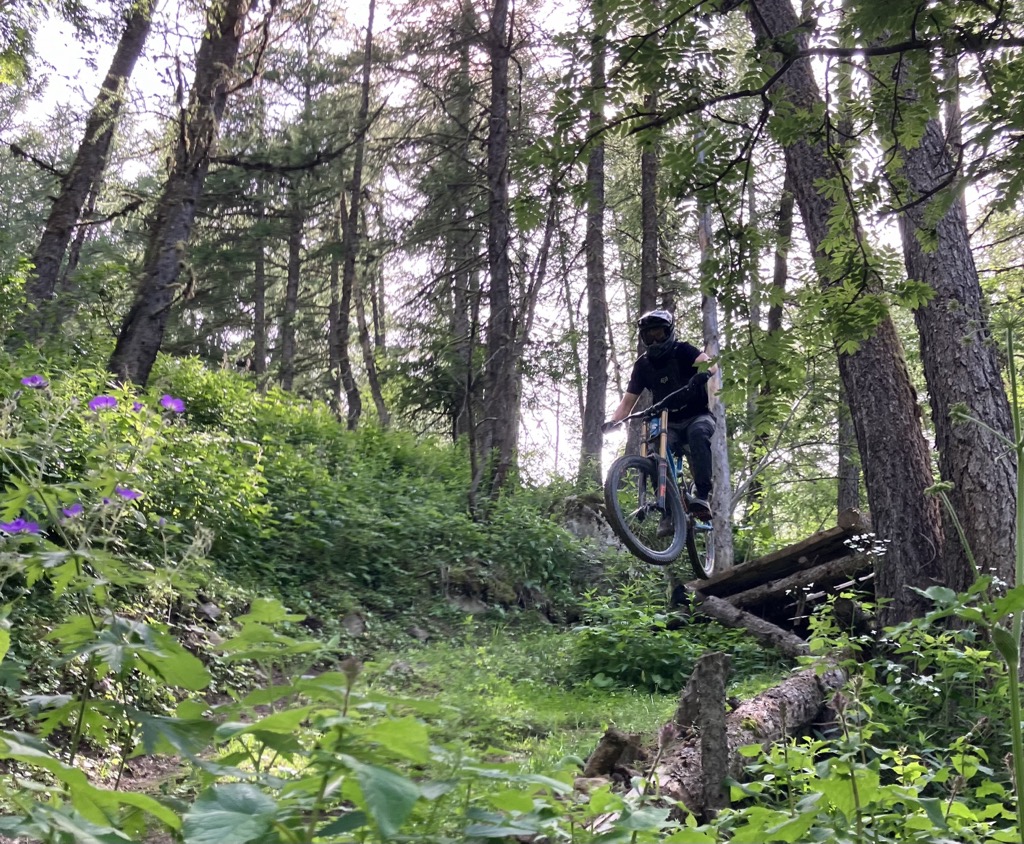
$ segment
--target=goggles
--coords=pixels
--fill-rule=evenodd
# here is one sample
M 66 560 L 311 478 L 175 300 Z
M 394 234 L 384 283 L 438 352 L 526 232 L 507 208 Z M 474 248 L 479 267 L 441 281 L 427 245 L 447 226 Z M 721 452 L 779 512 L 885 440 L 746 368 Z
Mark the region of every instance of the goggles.
M 663 325 L 655 325 L 641 329 L 640 334 L 642 342 L 647 346 L 663 342 L 668 339 L 670 332 L 669 328 Z

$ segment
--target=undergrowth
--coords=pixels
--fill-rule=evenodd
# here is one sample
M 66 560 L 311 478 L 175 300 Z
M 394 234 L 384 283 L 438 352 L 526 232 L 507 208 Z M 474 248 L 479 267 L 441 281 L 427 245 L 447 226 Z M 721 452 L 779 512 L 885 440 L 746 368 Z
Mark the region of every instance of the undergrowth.
M 747 771 L 732 784 L 733 808 L 701 819 L 660 799 L 649 756 L 639 758 L 628 793 L 606 781 L 576 788 L 585 757 L 612 724 L 669 753 L 666 723 L 695 660 L 712 650 L 732 656 L 734 694 L 745 697 L 774 683 L 792 667 L 759 645 L 688 610 L 667 613 L 658 573 L 621 569 L 617 589 L 581 596 L 582 619 L 571 629 L 540 622 L 560 615 L 555 596 L 579 580 L 586 552 L 548 517 L 556 491 L 533 490 L 497 501 L 491 522 L 475 522 L 464 513 L 464 469 L 450 448 L 378 431 L 347 433 L 324 410 L 188 364 L 164 362 L 151 393 L 108 387 L 102 373 L 0 372 L 0 578 L 1 833 L 56 844 L 143 841 L 158 831 L 186 844 L 339 844 L 403 840 L 422 842 L 537 840 L 587 842 L 915 841 L 1020 841 L 1005 702 L 1016 691 L 1016 656 L 1002 633 L 1003 617 L 1024 605 L 1021 587 L 993 601 L 982 581 L 964 596 L 932 588 L 936 611 L 877 640 L 852 637 L 823 612 L 813 619 L 811 666 L 842 666 L 850 680 L 834 701 L 835 725 L 773 745 L 742 748 Z M 159 794 L 117 789 L 127 765 L 140 755 L 179 759 L 178 787 Z M 458 612 L 454 598 L 508 607 L 473 620 Z M 83 757 L 100 758 L 109 775 L 101 782 L 85 775 Z M 943 625 L 950 614 L 970 623 L 964 629 Z M 358 616 L 363 633 L 344 626 L 348 615 Z

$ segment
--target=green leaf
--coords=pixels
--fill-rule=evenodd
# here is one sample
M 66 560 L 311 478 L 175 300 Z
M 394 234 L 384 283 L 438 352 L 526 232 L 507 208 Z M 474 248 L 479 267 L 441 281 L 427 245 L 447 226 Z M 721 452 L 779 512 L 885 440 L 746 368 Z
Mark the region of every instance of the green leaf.
M 368 820 L 366 814 L 361 811 L 351 811 L 318 830 L 316 833 L 317 837 L 323 837 L 339 835 L 357 830 L 367 825 Z
M 366 808 L 378 829 L 382 838 L 393 838 L 410 814 L 421 793 L 417 785 L 405 777 L 386 769 L 362 763 L 352 757 L 346 757 L 347 762 L 357 776 Z
M 172 647 L 167 643 L 161 641 L 164 652 L 144 651 L 139 652 L 139 659 L 146 665 L 150 667 L 155 674 L 169 685 L 192 691 L 200 691 L 206 688 L 213 679 L 201 661 L 195 656 L 179 646 Z
M 257 622 L 265 624 L 271 624 L 281 622 L 295 622 L 302 621 L 306 616 L 299 614 L 290 614 L 279 600 L 271 598 L 256 598 L 252 602 L 248 613 L 238 617 L 234 620 L 244 625 L 248 623 Z
M 185 816 L 183 830 L 184 844 L 248 844 L 266 833 L 277 808 L 274 800 L 252 785 L 241 783 L 231 783 L 215 786 L 203 793 Z
M 615 823 L 616 829 L 622 829 L 632 831 L 647 831 L 659 830 L 668 823 L 668 815 L 671 810 L 652 807 L 643 807 L 634 811 L 623 814 Z
M 695 829 L 691 829 L 687 828 L 673 833 L 663 839 L 664 844 L 714 844 L 718 840 L 715 835 Z
M 490 803 L 495 808 L 505 812 L 527 813 L 533 810 L 534 806 L 533 798 L 529 795 L 522 792 L 512 791 L 504 791 L 498 793 L 490 798 Z
M 993 610 L 996 618 L 1001 618 L 1004 616 L 1024 610 L 1024 584 L 1021 584 L 1008 591 L 993 602 Z
M 944 830 L 948 828 L 943 811 L 944 801 L 937 798 L 919 798 L 918 801 L 929 819 L 936 828 Z
M 382 721 L 376 724 L 367 731 L 365 737 L 401 757 L 415 762 L 426 763 L 430 758 L 429 736 L 425 725 L 411 716 L 405 718 Z
M 210 744 L 216 729 L 216 723 L 203 719 L 188 719 L 157 715 L 136 711 L 132 716 L 141 724 L 141 752 L 148 754 L 164 753 L 169 755 L 178 754 L 188 757 L 195 757 Z
M 940 605 L 950 605 L 955 602 L 957 595 L 955 591 L 946 587 L 938 586 L 931 586 L 923 592 L 924 596 L 930 599 Z
M 1019 645 L 1010 631 L 1000 625 L 995 625 L 992 629 L 992 637 L 995 645 L 1009 666 L 1016 668 L 1019 661 Z

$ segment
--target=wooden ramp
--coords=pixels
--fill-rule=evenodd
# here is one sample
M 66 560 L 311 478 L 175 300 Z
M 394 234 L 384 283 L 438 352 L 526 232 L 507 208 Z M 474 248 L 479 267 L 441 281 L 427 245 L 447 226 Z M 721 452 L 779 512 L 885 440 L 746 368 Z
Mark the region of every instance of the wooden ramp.
M 872 589 L 873 559 L 857 547 L 864 545 L 853 538 L 872 532 L 868 520 L 857 511 L 851 510 L 840 514 L 837 526 L 818 532 L 807 539 L 734 567 L 705 580 L 693 580 L 685 586 L 700 598 L 709 597 L 723 600 L 735 608 L 754 615 L 787 630 L 804 632 L 809 611 L 827 596 L 852 588 Z

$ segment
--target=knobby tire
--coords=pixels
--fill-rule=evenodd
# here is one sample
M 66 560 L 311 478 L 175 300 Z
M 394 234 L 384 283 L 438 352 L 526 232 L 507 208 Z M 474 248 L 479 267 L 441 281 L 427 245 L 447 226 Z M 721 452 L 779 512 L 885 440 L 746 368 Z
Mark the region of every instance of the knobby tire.
M 667 536 L 661 542 L 655 534 L 662 513 L 655 507 L 657 478 L 655 460 L 637 455 L 619 457 L 611 466 L 605 480 L 604 489 L 607 517 L 615 533 L 632 554 L 645 562 L 655 565 L 668 565 L 679 557 L 687 541 L 687 520 L 677 486 L 670 480 L 666 488 L 665 506 L 672 518 L 674 530 L 670 542 Z M 647 501 L 643 507 L 637 506 L 637 481 L 642 478 Z
M 715 562 L 713 531 L 700 531 L 692 525 L 686 538 L 686 546 L 692 569 L 696 578 L 701 579 L 709 578 L 714 574 Z

